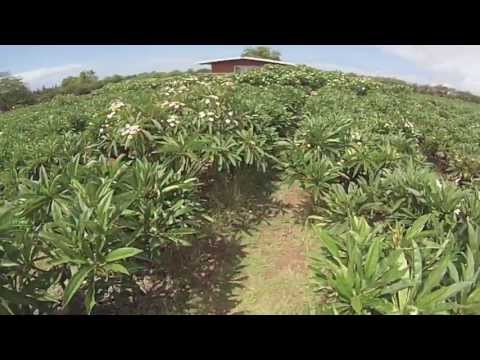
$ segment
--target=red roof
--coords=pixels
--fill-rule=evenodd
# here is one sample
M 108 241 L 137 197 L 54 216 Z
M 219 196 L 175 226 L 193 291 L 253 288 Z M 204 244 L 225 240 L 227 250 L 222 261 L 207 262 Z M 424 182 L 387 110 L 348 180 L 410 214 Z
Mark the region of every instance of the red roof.
M 275 64 L 287 65 L 291 65 L 294 66 L 295 64 L 290 63 L 286 62 L 260 58 L 250 57 L 236 57 L 234 58 L 228 58 L 212 60 L 199 62 L 198 64 L 201 65 L 211 64 L 214 63 L 231 61 L 246 60 L 258 61 L 259 62 Z

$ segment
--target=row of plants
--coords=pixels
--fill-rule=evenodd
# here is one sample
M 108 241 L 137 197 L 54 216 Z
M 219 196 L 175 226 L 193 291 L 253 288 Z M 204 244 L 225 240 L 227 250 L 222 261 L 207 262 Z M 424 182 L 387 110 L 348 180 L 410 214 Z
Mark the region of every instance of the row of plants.
M 415 103 L 404 93 L 398 99 L 380 92 L 359 96 L 354 92 L 326 90 L 309 99 L 305 108 L 305 116 L 289 143 L 283 159 L 287 177 L 293 182 L 297 182 L 312 195 L 313 213 L 310 219 L 316 238 L 322 246 L 312 260 L 315 287 L 320 297 L 318 309 L 319 313 L 348 314 L 477 314 L 480 308 L 479 276 L 480 272 L 478 235 L 479 227 L 478 202 L 480 198 L 474 178 L 479 172 L 475 169 L 467 176 L 470 169 L 454 163 L 452 172 L 442 172 L 431 159 L 430 139 L 440 133 L 446 142 L 441 149 L 448 155 L 460 148 L 453 143 L 471 120 L 460 113 L 459 109 L 465 110 L 456 103 L 458 115 L 446 118 L 456 124 L 438 122 L 434 130 L 432 121 L 425 121 L 428 117 L 442 111 L 436 107 L 414 113 Z M 453 136 L 442 135 L 442 129 L 448 127 Z M 469 141 L 474 141 L 476 130 L 470 129 Z M 460 152 L 461 156 L 468 157 L 470 153 Z M 470 104 L 461 104 L 469 109 Z
M 0 116 L 0 186 L 2 206 L 0 210 L 0 312 L 5 313 L 53 313 L 80 301 L 85 313 L 95 312 L 97 305 L 118 299 L 121 294 L 131 294 L 151 267 L 163 267 L 167 258 L 212 235 L 212 228 L 219 228 L 217 213 L 227 214 L 212 188 L 234 193 L 239 182 L 248 182 L 262 174 L 281 171 L 290 182 L 297 182 L 312 195 L 314 214 L 311 218 L 323 248 L 313 267 L 323 301 L 319 311 L 338 313 L 473 313 L 478 310 L 478 231 L 480 210 L 475 181 L 478 171 L 476 160 L 477 144 L 476 105 L 414 93 L 408 86 L 388 84 L 335 72 L 323 72 L 305 67 L 275 67 L 224 77 L 187 75 L 168 79 L 134 79 L 108 85 L 87 96 L 60 96 L 46 103 L 14 111 Z
M 184 76 L 160 81 L 156 79 L 136 80 L 112 85 L 95 95 L 58 97 L 49 103 L 10 113 L 2 117 L 2 133 L 1 144 L 2 220 L 0 244 L 0 312 L 5 313 L 53 313 L 80 302 L 86 314 L 94 311 L 96 305 L 110 301 L 121 293 L 131 293 L 150 268 L 163 266 L 165 257 L 210 235 L 212 224 L 211 194 L 204 192 L 214 182 L 229 182 L 247 173 L 268 173 L 279 166 L 278 154 L 281 149 L 280 140 L 290 134 L 306 99 L 305 92 L 291 87 L 276 87 L 266 90 L 228 78 Z

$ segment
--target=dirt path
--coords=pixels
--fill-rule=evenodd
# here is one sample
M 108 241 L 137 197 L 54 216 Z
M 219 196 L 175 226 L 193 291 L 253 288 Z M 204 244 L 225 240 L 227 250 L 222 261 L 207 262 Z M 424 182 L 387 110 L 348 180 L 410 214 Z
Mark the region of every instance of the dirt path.
M 167 265 L 171 273 L 159 272 L 145 278 L 142 286 L 144 293 L 137 295 L 137 303 L 131 304 L 127 298 L 124 305 L 119 297 L 113 307 L 98 311 L 98 313 L 121 314 L 209 314 L 213 315 L 242 314 L 304 314 L 309 313 L 312 296 L 308 286 L 309 278 L 306 250 L 310 234 L 305 229 L 303 211 L 307 202 L 306 194 L 298 188 L 282 185 L 273 193 L 274 210 L 259 216 L 257 224 L 244 231 L 238 231 L 226 237 L 219 237 L 200 242 L 190 248 L 184 248 L 182 253 L 177 252 L 173 258 L 174 264 Z
M 255 232 L 248 236 L 243 237 L 245 256 L 242 263 L 242 270 L 243 280 L 234 293 L 237 304 L 230 314 L 304 314 L 308 312 L 311 297 L 308 287 L 309 276 L 306 255 L 306 243 L 309 235 L 305 230 L 300 213 L 304 208 L 306 203 L 306 195 L 297 187 L 288 188 L 283 185 L 274 195 L 275 199 L 281 203 L 284 209 L 283 213 L 274 215 L 265 222 L 259 225 Z

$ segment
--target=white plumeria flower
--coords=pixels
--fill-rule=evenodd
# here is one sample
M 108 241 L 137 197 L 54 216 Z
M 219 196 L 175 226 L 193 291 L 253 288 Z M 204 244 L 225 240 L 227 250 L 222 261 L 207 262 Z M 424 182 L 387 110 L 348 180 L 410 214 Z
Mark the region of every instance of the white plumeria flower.
M 206 99 L 204 102 L 206 103 L 204 104 L 208 104 L 206 105 L 210 104 L 210 99 Z
M 128 135 L 127 138 L 127 139 L 133 135 L 135 135 L 141 131 L 141 128 L 138 126 L 137 125 L 131 126 L 127 124 L 127 125 L 123 130 L 121 134 L 122 134 L 122 136 Z
M 119 109 L 125 106 L 126 105 L 122 102 L 120 101 L 116 101 L 111 104 L 111 110 L 114 112 Z
M 213 122 L 214 120 L 214 119 L 210 117 L 211 118 L 208 118 L 209 123 L 210 122 Z
M 206 116 L 205 112 L 201 111 L 199 114 L 200 118 L 204 118 Z
M 109 119 L 113 118 L 113 117 L 115 114 L 115 112 L 111 112 L 111 113 L 107 115 L 107 119 Z
M 460 209 L 459 210 L 458 208 L 454 210 L 454 214 L 458 216 L 460 213 L 461 212 Z
M 225 122 L 226 124 L 230 124 L 231 122 L 231 120 L 230 119 L 226 119 Z
M 231 111 L 229 112 L 228 113 L 229 116 L 233 116 L 233 111 Z

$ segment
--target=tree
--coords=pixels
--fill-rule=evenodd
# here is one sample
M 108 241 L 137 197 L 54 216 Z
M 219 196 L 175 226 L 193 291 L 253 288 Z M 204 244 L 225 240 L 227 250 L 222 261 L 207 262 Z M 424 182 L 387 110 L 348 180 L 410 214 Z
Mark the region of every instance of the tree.
M 96 89 L 97 89 L 103 85 L 98 81 L 98 78 L 93 70 L 83 71 L 76 77 L 73 76 L 63 79 L 61 85 L 63 93 L 69 94 L 80 95 L 87 94 Z
M 10 76 L 4 76 L 0 78 L 0 111 L 6 111 L 11 110 L 14 106 L 21 105 L 26 105 L 33 104 L 34 100 L 32 92 L 25 85 L 21 79 L 16 77 Z
M 43 88 L 33 91 L 33 95 L 36 103 L 40 103 L 44 102 L 49 101 L 52 99 L 61 92 L 59 87 L 55 86 L 48 88 L 44 86 L 41 87 Z
M 281 54 L 279 51 L 271 49 L 270 47 L 263 46 L 259 46 L 257 47 L 251 47 L 247 48 L 242 52 L 242 56 L 247 57 L 254 57 L 275 60 L 280 60 L 281 58 Z
M 120 75 L 116 74 L 113 75 L 108 77 L 106 77 L 101 81 L 104 85 L 108 83 L 117 83 L 125 79 L 124 78 L 124 77 Z

